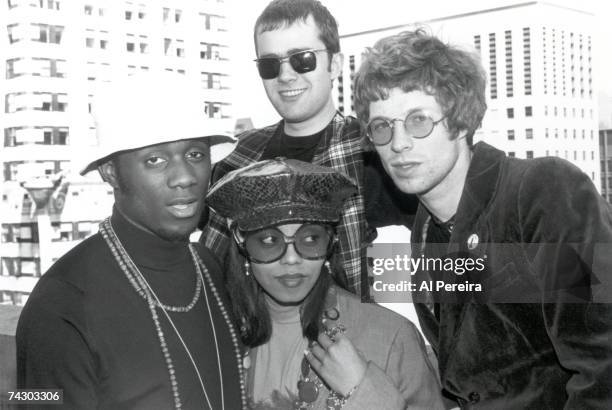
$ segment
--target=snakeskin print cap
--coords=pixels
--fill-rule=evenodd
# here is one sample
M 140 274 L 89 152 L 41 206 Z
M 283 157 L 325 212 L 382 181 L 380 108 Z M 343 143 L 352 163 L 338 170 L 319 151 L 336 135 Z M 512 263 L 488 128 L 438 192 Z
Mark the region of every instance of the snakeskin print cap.
M 261 161 L 228 173 L 211 188 L 207 196 L 207 203 L 215 212 L 237 224 L 240 230 L 251 231 L 274 225 L 295 222 L 315 222 L 334 223 L 339 220 L 344 201 L 358 191 L 355 184 L 349 177 L 330 168 L 291 159 L 278 158 L 271 160 Z

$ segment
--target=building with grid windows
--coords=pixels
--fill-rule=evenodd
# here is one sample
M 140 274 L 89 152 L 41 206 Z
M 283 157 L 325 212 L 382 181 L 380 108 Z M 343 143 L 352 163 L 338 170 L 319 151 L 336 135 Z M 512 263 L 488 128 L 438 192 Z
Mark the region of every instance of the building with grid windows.
M 612 204 L 612 129 L 601 129 L 599 132 L 600 158 L 601 170 L 601 179 L 602 195 L 608 202 Z
M 113 201 L 112 190 L 95 175 L 80 177 L 77 172 L 83 166 L 83 153 L 97 145 L 94 125 L 90 115 L 95 88 L 114 77 L 142 71 L 173 71 L 184 74 L 201 90 L 206 109 L 202 114 L 222 123 L 229 132 L 234 128 L 230 101 L 228 0 L 0 0 L 0 130 L 2 138 L 0 149 L 0 225 L 0 304 L 23 304 L 38 278 L 59 257 L 82 239 L 97 231 L 97 222 L 110 214 Z
M 592 29 L 594 17 L 592 13 L 539 1 L 528 1 L 512 5 L 439 18 L 423 22 L 418 22 L 345 35 L 341 36 L 341 46 L 345 56 L 344 74 L 335 90 L 338 106 L 345 114 L 354 114 L 352 94 L 352 80 L 361 60 L 361 54 L 365 47 L 373 45 L 378 39 L 423 25 L 431 32 L 447 41 L 478 53 L 488 75 L 487 96 L 488 109 L 481 128 L 475 135 L 475 141 L 483 140 L 505 151 L 511 156 L 530 158 L 542 156 L 555 156 L 569 160 L 589 175 L 596 186 L 600 185 L 599 145 L 596 137 L 598 112 L 597 93 L 592 71 L 595 42 Z

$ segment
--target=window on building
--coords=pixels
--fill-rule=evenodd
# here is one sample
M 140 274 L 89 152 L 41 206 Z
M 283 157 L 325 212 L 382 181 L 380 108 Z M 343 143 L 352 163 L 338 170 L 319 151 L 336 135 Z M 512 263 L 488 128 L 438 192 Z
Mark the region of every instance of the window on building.
M 94 9 L 95 8 L 91 5 L 86 4 L 85 6 L 84 4 L 84 14 L 87 15 L 91 16 L 93 13 Z
M 525 131 L 526 139 L 533 139 L 533 129 L 531 128 L 527 128 Z
M 549 138 L 549 129 L 547 128 L 545 128 L 545 138 Z
M 69 222 L 59 223 L 61 222 L 52 222 L 51 224 L 53 233 L 52 240 L 53 242 L 64 241 L 70 241 L 74 240 L 74 234 L 73 223 Z
M 489 62 L 490 84 L 490 99 L 497 99 L 497 78 L 496 55 L 496 39 L 495 33 L 489 33 Z
M 512 34 L 510 30 L 506 30 L 505 33 L 505 56 L 506 90 L 506 97 L 513 97 L 513 73 L 512 50 Z
M 530 150 L 526 151 L 526 158 L 529 159 L 533 159 L 534 157 L 534 152 Z
M 141 38 L 141 40 L 139 44 L 139 49 L 141 54 L 147 54 L 148 52 L 149 45 L 148 42 L 146 38 Z
M 205 114 L 210 118 L 224 118 L 225 116 L 223 115 L 222 108 L 222 104 L 219 102 L 205 102 Z
M 6 67 L 6 78 L 8 79 L 26 75 L 46 77 L 65 77 L 65 60 L 42 58 L 15 58 L 7 60 Z
M 8 0 L 8 5 L 9 9 L 15 8 L 16 7 L 23 6 L 38 7 L 38 0 Z
M 181 21 L 182 15 L 182 10 L 178 9 L 176 9 L 174 15 L 174 19 L 175 23 L 179 23 Z
M 13 127 L 5 128 L 4 133 L 4 146 L 9 147 L 32 144 L 53 145 L 67 145 L 69 142 L 69 131 L 67 127 L 44 126 L 22 127 Z
M 0 260 L 2 275 L 5 276 L 17 276 L 17 272 L 19 271 L 17 263 L 18 259 L 19 258 L 9 257 L 2 257 Z
M 37 277 L 41 275 L 40 268 L 40 260 L 37 258 L 24 258 L 22 257 L 20 261 L 20 272 L 15 276 L 28 276 Z
M 531 117 L 533 114 L 532 107 L 530 106 L 526 106 L 525 109 L 525 116 L 527 117 Z
M 507 117 L 511 119 L 512 118 L 514 118 L 514 109 L 512 108 L 507 108 Z
M 33 24 L 31 25 L 38 29 L 38 38 L 33 38 L 31 40 L 45 43 L 49 43 L 60 44 L 64 27 L 63 26 L 59 26 L 43 24 Z
M 60 10 L 60 1 L 58 0 L 39 0 L 40 7 L 42 8 L 46 8 L 54 10 Z
M 98 232 L 98 224 L 93 222 L 78 222 L 77 225 L 76 240 L 81 240 L 86 238 L 94 233 Z
M 515 152 L 511 151 L 508 152 L 508 157 L 514 158 L 515 156 Z
M 28 40 L 45 43 L 51 43 L 60 44 L 64 27 L 62 26 L 49 25 L 45 24 L 25 24 L 14 24 L 7 26 L 7 28 L 9 39 L 9 43 L 13 43 L 24 40 Z
M 90 37 L 87 37 L 86 40 L 86 47 L 89 48 L 93 48 L 95 43 L 95 39 Z
M 20 92 L 18 93 L 10 93 L 6 95 L 5 102 L 5 112 L 8 113 L 27 110 L 50 111 L 58 111 L 62 112 L 66 110 L 67 104 L 67 94 L 62 93 L 30 92 Z
M 507 136 L 508 140 L 514 140 L 515 138 L 515 131 L 513 130 L 507 130 Z
M 524 73 L 524 77 L 525 95 L 532 95 L 531 72 L 531 50 L 530 31 L 530 27 L 523 27 L 523 51 Z

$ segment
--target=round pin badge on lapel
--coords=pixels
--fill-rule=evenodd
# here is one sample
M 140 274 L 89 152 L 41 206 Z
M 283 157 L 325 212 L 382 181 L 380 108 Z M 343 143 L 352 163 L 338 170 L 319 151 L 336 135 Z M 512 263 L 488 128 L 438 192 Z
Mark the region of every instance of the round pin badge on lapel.
M 467 240 L 467 245 L 469 250 L 473 250 L 477 247 L 479 243 L 479 239 L 478 235 L 474 233 L 469 236 Z

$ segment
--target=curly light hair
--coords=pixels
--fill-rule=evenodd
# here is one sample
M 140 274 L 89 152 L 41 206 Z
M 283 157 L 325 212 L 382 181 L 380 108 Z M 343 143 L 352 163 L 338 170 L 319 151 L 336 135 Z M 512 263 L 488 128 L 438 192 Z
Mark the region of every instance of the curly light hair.
M 471 147 L 474 133 L 481 123 L 487 107 L 485 97 L 486 75 L 478 56 L 445 43 L 436 37 L 427 33 L 422 27 L 414 31 L 405 31 L 393 36 L 386 37 L 376 42 L 374 46 L 366 50 L 363 61 L 356 76 L 354 91 L 356 111 L 359 118 L 364 121 L 369 121 L 369 106 L 371 102 L 387 99 L 390 89 L 399 88 L 405 92 L 420 91 L 433 96 L 443 109 L 449 131 L 455 137 L 462 131 L 466 131 L 466 140 Z

